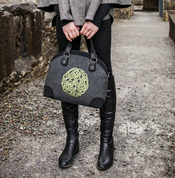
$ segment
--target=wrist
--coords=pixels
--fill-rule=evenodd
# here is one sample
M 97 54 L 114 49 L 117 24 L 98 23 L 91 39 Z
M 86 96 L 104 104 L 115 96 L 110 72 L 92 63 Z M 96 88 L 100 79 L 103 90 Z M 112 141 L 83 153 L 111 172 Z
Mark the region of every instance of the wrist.
M 74 22 L 71 20 L 61 20 L 61 26 L 63 27 L 71 22 Z

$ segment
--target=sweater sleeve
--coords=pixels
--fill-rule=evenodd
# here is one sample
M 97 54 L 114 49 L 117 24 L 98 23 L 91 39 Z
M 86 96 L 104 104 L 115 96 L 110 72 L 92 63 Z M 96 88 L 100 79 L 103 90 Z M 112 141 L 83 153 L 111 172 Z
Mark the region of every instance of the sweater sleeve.
M 60 20 L 73 20 L 72 14 L 71 13 L 69 0 L 59 0 L 59 8 L 60 16 Z
M 93 20 L 96 13 L 101 3 L 101 0 L 91 0 L 89 5 L 88 10 L 85 17 L 86 22 L 88 20 L 92 21 Z
M 92 19 L 92 23 L 98 27 L 100 27 L 102 22 L 104 18 L 108 13 L 110 10 L 112 6 L 111 4 L 101 4 L 98 9 L 93 20 Z
M 53 6 L 55 11 L 60 19 L 59 5 L 57 4 Z M 71 20 L 61 20 L 61 25 L 62 27 L 66 25 L 71 22 L 73 21 Z

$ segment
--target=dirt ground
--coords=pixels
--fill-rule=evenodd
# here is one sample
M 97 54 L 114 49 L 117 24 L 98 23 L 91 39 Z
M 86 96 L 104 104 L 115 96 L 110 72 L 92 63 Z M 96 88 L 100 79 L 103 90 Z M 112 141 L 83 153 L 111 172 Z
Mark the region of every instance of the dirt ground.
M 98 109 L 80 106 L 79 109 L 80 153 L 75 157 L 74 165 L 70 168 L 65 170 L 58 168 L 58 159 L 64 147 L 66 139 L 66 134 L 59 101 L 44 98 L 43 93 L 44 77 L 39 78 L 33 82 L 23 85 L 7 96 L 0 101 L 1 106 L 0 111 L 0 175 L 1 178 L 60 178 L 78 177 L 123 178 L 150 178 L 175 177 L 175 45 L 169 37 L 169 23 L 164 21 L 154 12 L 135 12 L 135 15 L 129 20 L 121 20 L 113 23 L 112 52 L 112 64 L 115 77 L 117 93 L 117 108 L 114 132 L 115 146 L 115 158 L 113 167 L 105 172 L 98 171 L 96 165 L 99 149 L 99 140 L 100 134 L 99 130 L 100 122 L 99 113 Z

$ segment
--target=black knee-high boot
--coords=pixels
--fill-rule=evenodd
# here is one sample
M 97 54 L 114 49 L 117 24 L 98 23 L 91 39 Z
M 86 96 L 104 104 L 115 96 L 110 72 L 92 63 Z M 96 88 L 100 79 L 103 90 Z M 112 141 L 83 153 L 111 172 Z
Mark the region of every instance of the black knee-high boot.
M 59 166 L 62 168 L 67 168 L 73 165 L 73 159 L 74 155 L 78 153 L 79 149 L 79 143 L 78 139 L 79 135 L 78 130 L 78 105 L 71 104 L 62 102 L 62 106 L 63 116 L 67 133 L 67 138 L 66 145 L 64 149 L 64 150 L 59 158 Z
M 110 77 L 109 75 L 108 85 L 107 96 L 105 102 L 103 106 L 100 110 L 101 127 L 100 128 L 101 134 L 100 153 L 98 159 L 97 168 L 102 171 L 109 169 L 113 164 L 114 150 L 113 132 L 114 123 L 115 119 L 116 103 L 116 94 L 114 77 L 112 74 Z

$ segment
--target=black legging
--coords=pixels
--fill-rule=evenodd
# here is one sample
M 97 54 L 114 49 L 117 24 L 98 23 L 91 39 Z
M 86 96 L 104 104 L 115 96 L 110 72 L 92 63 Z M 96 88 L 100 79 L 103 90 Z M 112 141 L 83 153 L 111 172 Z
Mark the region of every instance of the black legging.
M 93 37 L 92 39 L 94 47 L 96 51 L 97 56 L 106 64 L 108 71 L 109 74 L 112 74 L 111 61 L 111 19 L 109 19 L 102 22 L 101 26 L 97 32 Z M 64 51 L 68 42 L 62 30 L 60 20 L 57 15 L 56 22 L 57 35 L 58 41 L 59 51 Z M 72 49 L 75 50 L 79 50 L 80 46 L 81 35 L 79 36 L 73 40 L 72 41 Z M 89 49 L 89 42 L 87 39 L 87 45 Z

